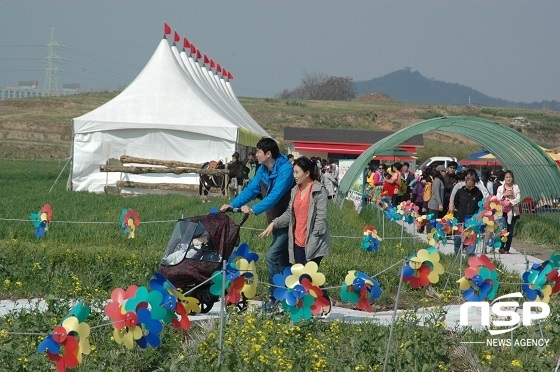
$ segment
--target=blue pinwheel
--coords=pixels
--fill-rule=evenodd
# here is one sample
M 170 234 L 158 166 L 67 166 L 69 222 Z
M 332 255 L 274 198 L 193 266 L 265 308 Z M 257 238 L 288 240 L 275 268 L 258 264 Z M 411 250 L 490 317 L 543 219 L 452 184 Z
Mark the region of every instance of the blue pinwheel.
M 276 274 L 273 277 L 273 283 L 275 287 L 273 292 L 273 296 L 279 301 L 283 301 L 287 296 L 288 289 L 286 286 L 286 278 L 292 275 L 291 267 L 286 267 L 282 273 Z
M 141 325 L 144 331 L 142 337 L 135 341 L 141 349 L 145 349 L 149 346 L 155 347 L 159 347 L 161 343 L 159 336 L 163 329 L 161 321 L 152 318 L 152 312 L 146 308 L 141 308 L 137 310 L 138 320 L 138 325 Z
M 260 256 L 256 253 L 250 251 L 250 247 L 247 243 L 243 243 L 234 251 L 230 257 L 229 262 L 233 262 L 235 258 L 239 257 L 244 258 L 250 263 L 250 262 L 254 261 L 258 261 L 259 257 Z

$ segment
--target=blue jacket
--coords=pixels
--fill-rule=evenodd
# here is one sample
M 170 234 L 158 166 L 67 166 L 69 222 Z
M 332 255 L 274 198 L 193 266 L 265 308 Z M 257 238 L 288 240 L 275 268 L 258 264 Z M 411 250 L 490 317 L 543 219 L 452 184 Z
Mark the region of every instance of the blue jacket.
M 254 178 L 250 182 L 246 188 L 231 202 L 231 206 L 235 208 L 239 208 L 254 199 L 261 193 L 263 199 L 251 207 L 255 214 L 258 215 L 263 212 L 267 211 L 267 218 L 270 222 L 276 217 L 280 216 L 287 208 L 290 198 L 290 191 L 295 183 L 293 172 L 293 168 L 286 156 L 280 155 L 276 160 L 271 171 L 267 166 L 262 165 L 258 168 Z

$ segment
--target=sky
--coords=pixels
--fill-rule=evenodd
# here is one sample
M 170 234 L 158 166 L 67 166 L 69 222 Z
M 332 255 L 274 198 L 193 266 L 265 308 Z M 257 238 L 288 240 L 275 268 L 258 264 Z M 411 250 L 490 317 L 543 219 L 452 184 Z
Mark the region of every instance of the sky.
M 56 48 L 59 88 L 65 83 L 80 83 L 80 91 L 116 90 L 124 88 L 135 78 L 148 61 L 162 38 L 164 22 L 233 74 L 232 87 L 239 97 L 274 97 L 283 90 L 296 88 L 306 75 L 319 74 L 352 78 L 356 81 L 367 80 L 385 75 L 405 67 L 433 79 L 468 86 L 489 96 L 519 102 L 560 100 L 560 21 L 560 0 L 344 0 L 235 0 L 94 0 L 0 0 L 0 87 L 17 86 L 19 81 L 36 80 L 44 88 L 49 41 L 53 25 L 56 42 L 61 46 Z

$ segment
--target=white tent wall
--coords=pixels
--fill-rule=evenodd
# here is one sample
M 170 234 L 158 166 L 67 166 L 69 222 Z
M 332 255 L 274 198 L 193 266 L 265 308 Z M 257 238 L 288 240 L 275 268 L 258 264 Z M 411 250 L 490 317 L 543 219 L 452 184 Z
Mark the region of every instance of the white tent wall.
M 120 157 L 126 149 L 126 155 L 148 158 L 158 158 L 164 160 L 176 160 L 188 162 L 202 162 L 230 157 L 238 142 L 240 133 L 239 125 L 231 121 L 220 107 L 213 101 L 191 80 L 187 79 L 183 69 L 172 52 L 167 40 L 163 39 L 147 64 L 133 82 L 114 99 L 73 121 L 73 164 L 69 185 L 72 190 L 81 191 L 102 192 L 107 174 L 99 172 L 99 166 L 105 164 L 109 147 L 111 152 L 111 157 Z M 119 176 L 110 174 L 110 185 L 114 185 Z M 160 176 L 150 175 L 141 176 L 162 182 Z M 194 177 L 185 177 L 185 182 L 192 183 Z
M 81 155 L 74 158 L 73 169 L 74 177 L 72 181 L 74 191 L 80 191 L 103 192 L 106 185 L 113 186 L 120 180 L 150 183 L 167 183 L 198 184 L 198 176 L 194 174 L 150 174 L 142 175 L 99 172 L 99 166 L 106 163 L 109 158 L 119 158 L 124 154 L 135 157 L 203 163 L 210 160 L 217 160 L 225 154 L 231 154 L 235 149 L 235 142 L 200 134 L 169 130 L 122 129 L 103 132 L 95 132 L 76 135 L 74 139 L 74 147 L 79 150 Z M 142 193 L 147 191 L 129 189 L 124 189 L 125 193 Z

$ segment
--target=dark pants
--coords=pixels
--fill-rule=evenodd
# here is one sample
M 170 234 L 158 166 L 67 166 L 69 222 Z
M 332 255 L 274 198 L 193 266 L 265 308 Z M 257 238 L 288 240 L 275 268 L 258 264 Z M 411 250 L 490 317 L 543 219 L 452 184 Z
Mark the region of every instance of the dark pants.
M 503 215 L 506 221 L 506 227 L 509 234 L 508 235 L 507 240 L 503 248 L 505 251 L 509 251 L 511 246 L 512 240 L 513 239 L 514 227 L 519 216 L 513 216 L 512 219 L 511 224 L 507 224 L 507 215 Z
M 307 262 L 305 251 L 305 248 L 299 246 L 295 244 L 294 245 L 294 257 L 295 263 L 298 263 L 303 265 L 307 264 L 308 260 Z M 323 257 L 318 257 L 311 260 L 312 261 L 314 261 L 319 266 L 321 261 Z
M 285 267 L 289 266 L 288 245 L 288 228 L 283 228 L 272 230 L 272 241 L 266 253 L 265 259 L 269 282 L 271 284 L 270 293 L 272 294 L 274 290 L 273 283 L 273 276 L 276 274 L 281 274 Z

